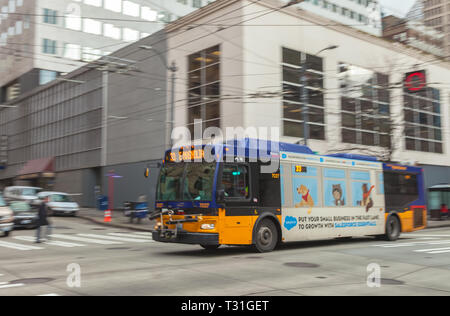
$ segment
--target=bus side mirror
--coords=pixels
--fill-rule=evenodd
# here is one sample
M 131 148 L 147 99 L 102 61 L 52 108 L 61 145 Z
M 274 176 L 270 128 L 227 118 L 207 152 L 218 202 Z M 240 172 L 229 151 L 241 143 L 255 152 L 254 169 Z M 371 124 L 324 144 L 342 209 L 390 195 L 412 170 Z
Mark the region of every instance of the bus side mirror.
M 225 190 L 221 189 L 219 190 L 217 190 L 216 198 L 216 202 L 219 203 L 224 203 L 225 201 Z

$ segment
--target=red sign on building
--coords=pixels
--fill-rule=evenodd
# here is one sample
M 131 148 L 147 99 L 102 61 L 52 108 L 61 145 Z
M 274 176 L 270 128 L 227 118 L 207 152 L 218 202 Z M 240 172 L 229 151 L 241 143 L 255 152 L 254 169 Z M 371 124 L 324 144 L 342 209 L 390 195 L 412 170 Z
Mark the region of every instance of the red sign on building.
M 409 93 L 415 93 L 419 92 L 423 90 L 427 87 L 427 78 L 425 69 L 420 71 L 417 71 L 408 73 L 406 74 L 404 83 L 405 91 Z

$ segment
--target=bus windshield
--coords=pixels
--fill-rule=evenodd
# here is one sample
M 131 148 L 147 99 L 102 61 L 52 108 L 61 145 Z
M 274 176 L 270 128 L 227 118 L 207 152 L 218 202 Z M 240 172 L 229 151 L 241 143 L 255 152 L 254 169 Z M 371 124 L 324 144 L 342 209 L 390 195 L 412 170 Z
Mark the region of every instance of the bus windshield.
M 199 163 L 194 162 L 190 163 L 166 164 L 161 170 L 158 186 L 157 199 L 159 201 L 211 201 L 216 167 L 216 163 Z

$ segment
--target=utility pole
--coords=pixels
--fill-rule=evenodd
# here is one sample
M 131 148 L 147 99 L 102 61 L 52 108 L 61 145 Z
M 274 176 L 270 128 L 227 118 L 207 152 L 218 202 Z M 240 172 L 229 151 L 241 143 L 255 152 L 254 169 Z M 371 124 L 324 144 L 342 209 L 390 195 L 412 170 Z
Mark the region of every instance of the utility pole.
M 166 67 L 171 71 L 171 102 L 170 100 L 171 106 L 171 114 L 170 123 L 169 138 L 169 142 L 170 148 L 172 148 L 174 144 L 173 143 L 172 135 L 171 135 L 174 128 L 175 112 L 175 91 L 176 77 L 176 73 L 178 69 L 174 60 L 170 67 Z
M 302 85 L 301 90 L 300 103 L 301 101 L 302 106 L 303 128 L 304 146 L 308 146 L 309 134 L 309 125 L 308 127 L 309 117 L 308 108 L 309 98 L 306 86 L 307 86 L 308 82 L 306 75 L 306 69 L 307 65 L 306 60 L 306 54 L 302 53 L 301 67 L 300 72 L 300 84 Z
M 102 86 L 103 90 L 102 101 L 103 114 L 102 119 L 102 149 L 101 166 L 105 167 L 107 164 L 107 143 L 108 121 L 108 84 L 109 74 L 108 70 L 104 70 L 102 73 Z

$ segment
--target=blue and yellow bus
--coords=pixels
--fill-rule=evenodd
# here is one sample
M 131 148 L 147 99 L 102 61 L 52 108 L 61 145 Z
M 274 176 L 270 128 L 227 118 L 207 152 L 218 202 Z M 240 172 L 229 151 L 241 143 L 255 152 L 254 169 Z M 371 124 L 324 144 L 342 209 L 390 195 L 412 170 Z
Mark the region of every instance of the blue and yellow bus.
M 158 242 L 196 244 L 206 249 L 215 249 L 223 245 L 251 245 L 261 252 L 270 252 L 280 243 L 345 237 L 374 236 L 396 241 L 402 232 L 411 232 L 427 227 L 423 172 L 421 168 L 379 162 L 376 158 L 347 154 L 323 156 L 314 154 L 309 147 L 284 143 L 273 143 L 265 141 L 246 139 L 223 144 L 181 148 L 174 151 L 167 151 L 159 176 L 156 200 L 156 212 L 151 216 L 158 221 L 152 236 Z

